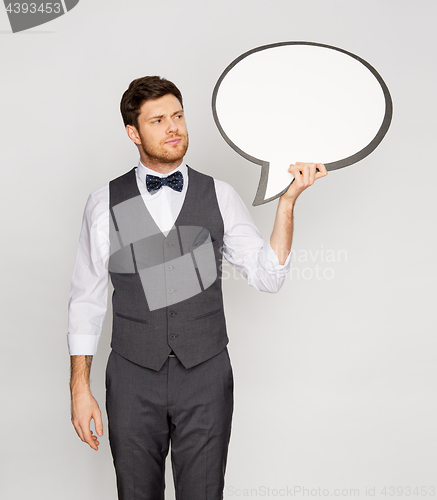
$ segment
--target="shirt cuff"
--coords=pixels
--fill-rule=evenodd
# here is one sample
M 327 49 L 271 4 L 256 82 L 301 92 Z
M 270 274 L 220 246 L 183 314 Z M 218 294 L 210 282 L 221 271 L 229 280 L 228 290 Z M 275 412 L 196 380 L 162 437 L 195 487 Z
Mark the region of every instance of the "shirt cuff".
M 292 252 L 291 250 L 284 264 L 282 266 L 279 262 L 279 260 L 276 254 L 271 247 L 269 239 L 264 244 L 264 245 L 259 254 L 259 261 L 264 269 L 269 273 L 274 274 L 281 276 L 285 276 L 289 272 L 291 261 L 291 256 Z
M 67 340 L 69 352 L 70 356 L 75 355 L 95 355 L 100 337 L 100 335 L 67 334 Z

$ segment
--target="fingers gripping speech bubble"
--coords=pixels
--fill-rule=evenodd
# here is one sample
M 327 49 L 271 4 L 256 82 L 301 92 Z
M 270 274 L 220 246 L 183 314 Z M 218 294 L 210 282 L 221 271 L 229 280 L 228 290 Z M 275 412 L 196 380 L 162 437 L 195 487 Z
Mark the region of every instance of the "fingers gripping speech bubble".
M 305 162 L 324 163 L 328 170 L 340 169 L 359 161 L 371 153 L 383 139 L 390 125 L 392 114 L 392 101 L 388 88 L 376 70 L 368 63 L 356 55 L 339 48 L 311 42 L 283 42 L 256 48 L 245 53 L 232 62 L 221 75 L 213 91 L 212 105 L 214 120 L 221 134 L 231 147 L 245 158 L 262 166 L 260 181 L 253 205 L 259 205 L 276 199 L 286 191 L 293 180 L 292 174 L 288 172 L 289 165 L 298 161 Z

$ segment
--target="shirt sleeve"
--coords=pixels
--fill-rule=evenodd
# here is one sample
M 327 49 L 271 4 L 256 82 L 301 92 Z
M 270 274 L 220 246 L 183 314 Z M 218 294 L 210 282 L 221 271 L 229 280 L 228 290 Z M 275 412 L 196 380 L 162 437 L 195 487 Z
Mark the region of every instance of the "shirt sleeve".
M 103 188 L 96 195 L 92 194 L 88 199 L 84 213 L 71 285 L 69 303 L 69 321 L 67 338 L 70 355 L 94 355 L 96 352 L 107 307 L 107 295 L 109 276 L 107 265 L 109 254 L 109 194 Z
M 217 197 L 224 224 L 224 236 L 223 255 L 247 280 L 248 284 L 261 291 L 275 293 L 280 289 L 290 268 L 291 256 L 291 251 L 284 264 L 280 264 L 278 258 L 270 245 L 269 240 L 264 240 L 260 234 L 247 208 L 241 198 L 229 184 L 215 180 Z

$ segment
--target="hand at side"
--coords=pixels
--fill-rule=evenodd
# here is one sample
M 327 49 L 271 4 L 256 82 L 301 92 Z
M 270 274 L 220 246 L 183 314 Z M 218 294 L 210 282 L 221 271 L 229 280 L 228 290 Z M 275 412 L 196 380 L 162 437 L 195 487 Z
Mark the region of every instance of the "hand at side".
M 97 437 L 93 433 L 90 427 L 91 421 L 93 418 L 96 432 L 99 436 L 103 436 L 103 426 L 100 409 L 98 403 L 92 395 L 89 384 L 89 377 L 92 359 L 92 356 L 71 356 L 71 378 L 70 382 L 71 400 L 71 421 L 78 435 L 82 441 L 87 443 L 90 447 L 97 451 L 100 444 Z

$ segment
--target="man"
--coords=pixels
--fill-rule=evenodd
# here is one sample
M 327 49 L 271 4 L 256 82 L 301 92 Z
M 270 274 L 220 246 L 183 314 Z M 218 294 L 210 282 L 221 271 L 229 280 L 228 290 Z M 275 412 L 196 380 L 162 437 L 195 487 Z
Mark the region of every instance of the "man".
M 289 267 L 293 227 L 293 209 L 297 197 L 318 178 L 327 174 L 324 164 L 298 163 L 288 168 L 296 179 L 279 201 L 273 230 L 269 242 L 262 239 L 242 201 L 230 186 L 190 168 L 184 162 L 188 139 L 181 94 L 174 84 L 159 77 L 145 77 L 133 81 L 121 99 L 121 111 L 128 136 L 138 148 L 140 157 L 138 166 L 91 195 L 86 207 L 71 289 L 68 339 L 71 358 L 71 408 L 72 422 L 80 438 L 97 451 L 103 431 L 100 409 L 90 390 L 89 377 L 92 357 L 95 353 L 106 308 L 108 275 L 114 284 L 112 351 L 108 361 L 106 377 L 109 435 L 116 473 L 119 498 L 123 500 L 163 499 L 165 458 L 171 441 L 173 474 L 178 500 L 217 500 L 223 497 L 224 477 L 233 406 L 233 377 L 227 349 L 227 338 L 221 290 L 221 260 L 223 255 L 245 276 L 250 284 L 261 291 L 276 292 L 281 287 Z M 93 418 L 97 436 L 89 429 Z

